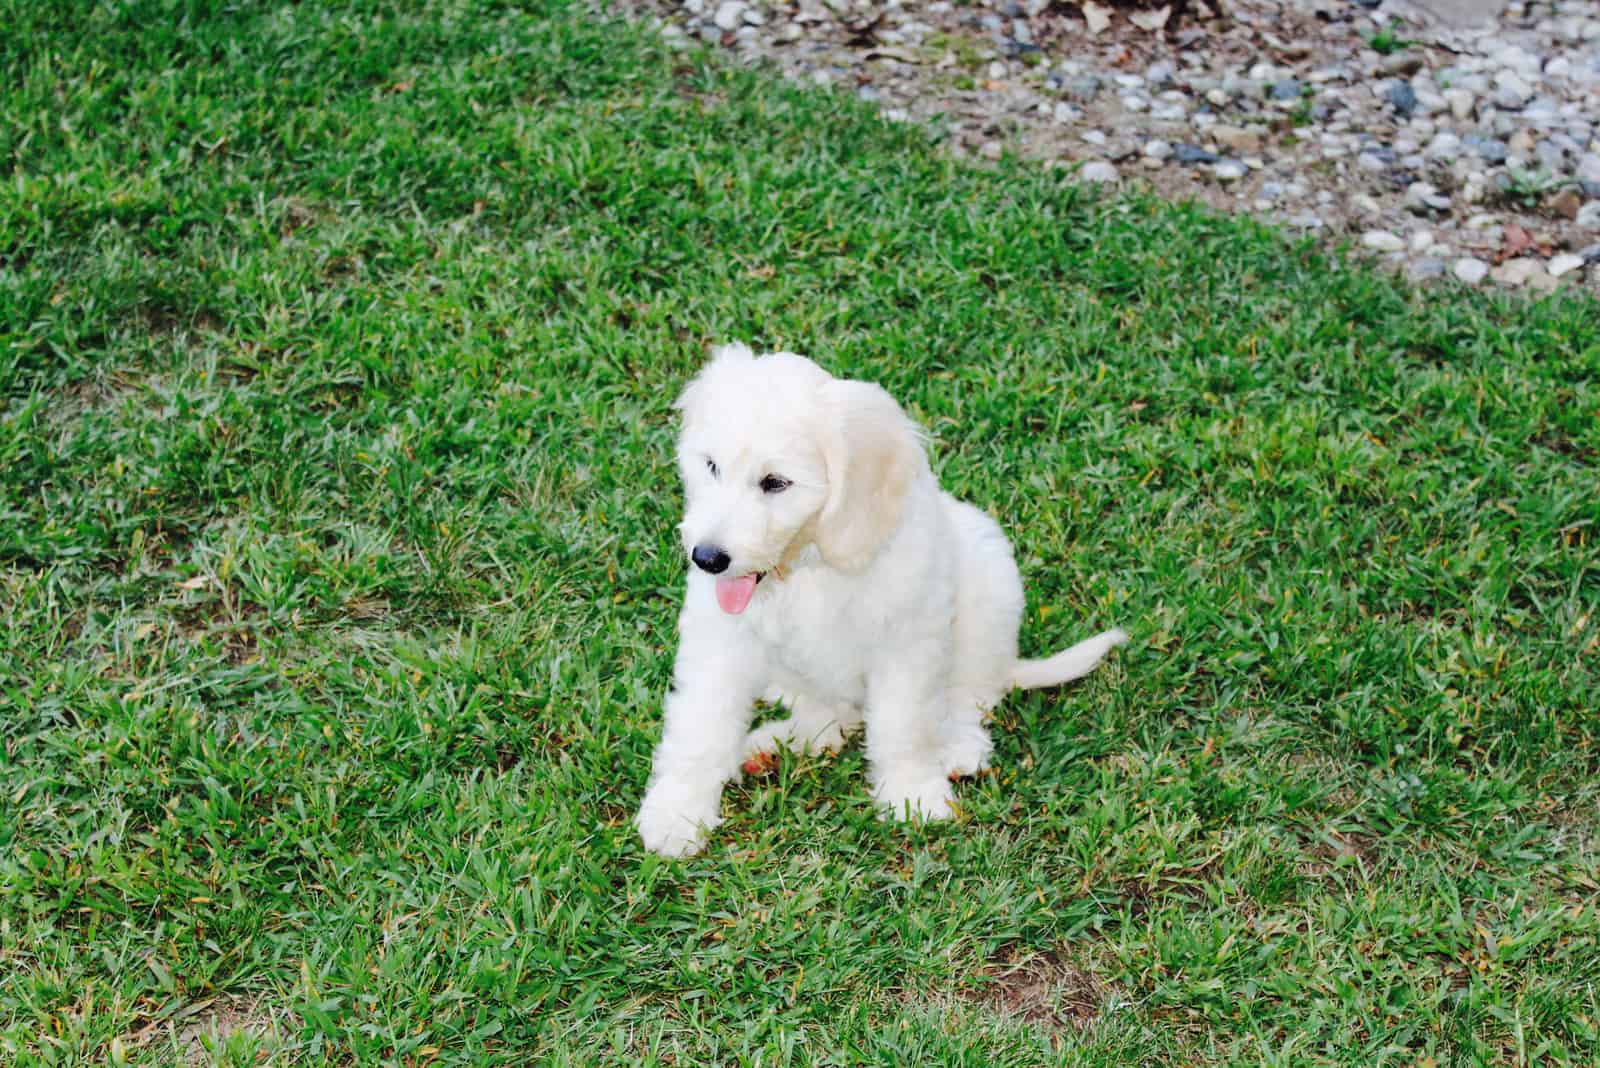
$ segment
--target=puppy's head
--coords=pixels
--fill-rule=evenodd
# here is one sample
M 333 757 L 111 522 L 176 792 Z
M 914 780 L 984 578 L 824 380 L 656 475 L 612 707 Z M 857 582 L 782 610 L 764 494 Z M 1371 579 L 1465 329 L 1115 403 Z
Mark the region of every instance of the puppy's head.
M 725 612 L 742 613 L 764 577 L 813 542 L 827 565 L 852 572 L 865 566 L 899 524 L 910 488 L 928 465 L 915 427 L 885 390 L 871 384 L 835 379 L 805 358 L 784 352 L 756 358 L 744 344 L 717 349 L 708 365 L 689 385 L 676 405 L 684 414 L 677 455 L 688 502 L 681 529 L 684 547 L 695 567 L 716 576 L 716 598 Z

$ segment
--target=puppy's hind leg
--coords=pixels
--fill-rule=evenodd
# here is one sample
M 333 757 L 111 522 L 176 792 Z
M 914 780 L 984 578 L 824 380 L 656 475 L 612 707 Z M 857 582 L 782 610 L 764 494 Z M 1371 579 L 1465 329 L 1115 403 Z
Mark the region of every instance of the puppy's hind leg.
M 946 680 L 941 675 L 929 678 L 927 666 L 938 663 L 945 650 L 933 649 L 924 654 L 916 650 L 869 678 L 866 712 L 867 750 L 874 798 L 889 818 L 935 820 L 951 818 L 954 794 L 941 761 L 941 732 L 946 716 Z
M 954 688 L 949 695 L 949 710 L 941 729 L 940 744 L 940 761 L 947 776 L 952 780 L 971 777 L 989 768 L 994 747 L 989 730 L 983 721 L 993 703 L 992 699 L 985 701 L 980 695 Z
M 783 747 L 807 754 L 842 748 L 849 732 L 857 728 L 863 719 L 860 709 L 853 705 L 828 702 L 804 695 L 785 695 L 781 698 L 790 710 L 789 717 L 765 724 L 750 732 L 745 739 L 744 769 L 747 774 L 758 774 L 765 769 L 767 759 Z

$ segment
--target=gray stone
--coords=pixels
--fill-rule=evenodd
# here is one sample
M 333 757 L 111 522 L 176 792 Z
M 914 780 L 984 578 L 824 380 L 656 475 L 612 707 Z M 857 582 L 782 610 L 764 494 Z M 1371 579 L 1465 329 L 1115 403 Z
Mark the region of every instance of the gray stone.
M 1473 117 L 1476 107 L 1476 96 L 1470 91 L 1462 88 L 1452 87 L 1444 91 L 1443 96 L 1450 108 L 1452 114 L 1457 120 L 1468 121 Z
M 1174 151 L 1173 147 L 1169 142 L 1159 139 L 1152 139 L 1144 144 L 1142 151 L 1145 157 L 1153 160 L 1164 161 L 1172 157 Z
M 1382 173 L 1397 163 L 1398 157 L 1392 148 L 1380 145 L 1367 145 L 1361 151 L 1356 160 L 1358 167 L 1373 173 Z
M 1462 144 L 1460 137 L 1449 131 L 1442 131 L 1435 135 L 1424 151 L 1424 155 L 1430 159 L 1446 162 L 1453 161 L 1460 155 Z
M 1494 53 L 1492 58 L 1497 65 L 1525 76 L 1535 76 L 1540 72 L 1542 65 L 1540 58 L 1517 45 L 1512 44 L 1505 47 Z
M 1079 172 L 1080 179 L 1086 182 L 1101 184 L 1116 183 L 1120 176 L 1116 167 L 1111 163 L 1099 160 L 1086 163 Z
M 1552 258 L 1549 262 L 1546 269 L 1551 276 L 1558 278 L 1584 267 L 1586 260 L 1582 255 L 1564 254 Z
M 743 22 L 745 9 L 745 5 L 737 0 L 725 0 L 717 9 L 712 20 L 717 27 L 723 31 L 730 32 L 739 27 Z
M 1397 80 L 1385 93 L 1385 99 L 1393 106 L 1397 113 L 1403 116 L 1409 116 L 1416 110 L 1418 103 L 1418 96 L 1409 83 Z
M 1591 266 L 1600 264 L 1600 241 L 1578 250 L 1577 255 L 1581 256 L 1586 264 Z
M 1087 103 L 1092 101 L 1099 93 L 1104 85 L 1101 79 L 1093 75 L 1085 75 L 1071 79 L 1064 85 L 1065 94 L 1076 100 Z
M 1512 72 L 1502 71 L 1495 78 L 1496 88 L 1492 99 L 1495 105 L 1503 110 L 1518 111 L 1525 107 L 1532 91 L 1525 81 Z
M 1460 31 L 1488 24 L 1497 18 L 1505 7 L 1504 0 L 1412 0 L 1412 4 L 1423 11 L 1437 25 L 1445 29 Z M 1363 6 L 1376 7 L 1378 4 L 1364 4 Z
M 1383 230 L 1371 230 L 1364 233 L 1361 238 L 1362 247 L 1381 252 L 1401 252 L 1407 247 L 1404 239 L 1391 232 Z
M 1236 181 L 1245 177 L 1248 172 L 1248 168 L 1243 162 L 1229 159 L 1224 159 L 1213 164 L 1213 173 L 1218 180 L 1224 182 Z
M 1525 96 L 1509 89 L 1502 88 L 1496 90 L 1491 99 L 1494 106 L 1504 111 L 1519 111 L 1525 106 L 1526 100 Z
M 1416 94 L 1417 104 L 1416 108 L 1417 114 L 1424 116 L 1434 116 L 1448 110 L 1448 101 L 1441 95 L 1425 87 L 1419 87 L 1413 83 L 1412 87 Z
M 1421 69 L 1425 62 L 1420 53 L 1407 49 L 1385 56 L 1379 63 L 1379 71 L 1386 75 L 1398 77 L 1409 77 Z
M 1418 180 L 1407 187 L 1403 198 L 1406 205 L 1412 211 L 1425 214 L 1434 211 L 1448 211 L 1451 204 L 1449 197 L 1441 194 L 1437 188 L 1430 183 Z
M 1543 124 L 1558 118 L 1560 107 L 1558 102 L 1550 97 L 1540 96 L 1529 101 L 1522 110 L 1523 119 Z
M 1209 131 L 1210 136 L 1220 145 L 1235 152 L 1244 153 L 1254 153 L 1260 150 L 1262 142 L 1261 133 L 1252 129 L 1219 123 L 1212 126 Z
M 1487 276 L 1489 272 L 1489 264 L 1484 261 L 1470 257 L 1465 257 L 1455 261 L 1452 270 L 1456 278 L 1470 285 L 1480 284 Z
M 1193 144 L 1182 143 L 1175 146 L 1174 157 L 1179 163 L 1189 164 L 1215 163 L 1219 158 L 1216 154 Z
M 1466 145 L 1474 150 L 1482 160 L 1493 165 L 1503 164 L 1509 156 L 1509 149 L 1505 142 L 1491 138 L 1486 138 L 1476 134 L 1469 134 L 1462 140 Z
M 1410 265 L 1407 272 L 1412 281 L 1428 281 L 1444 277 L 1446 273 L 1446 266 L 1442 260 L 1430 257 L 1417 260 Z
M 1562 169 L 1565 162 L 1565 153 L 1557 146 L 1548 140 L 1542 140 L 1535 145 L 1534 153 L 1540 165 L 1547 170 L 1553 172 L 1558 172 Z
M 1224 74 L 1221 90 L 1230 97 L 1253 96 L 1258 94 L 1260 86 L 1258 82 L 1232 73 Z
M 1297 79 L 1290 78 L 1278 81 L 1272 84 L 1269 91 L 1270 99 L 1277 101 L 1294 101 L 1300 98 L 1302 91 L 1301 83 Z
M 1561 282 L 1542 268 L 1528 277 L 1527 283 L 1529 287 L 1545 292 L 1554 291 Z
M 1520 257 L 1504 261 L 1490 272 L 1491 279 L 1501 284 L 1514 287 L 1525 285 L 1532 281 L 1536 275 L 1546 274 L 1544 267 L 1537 259 L 1530 257 Z
M 1164 88 L 1174 82 L 1176 72 L 1173 64 L 1166 61 L 1159 61 L 1152 64 L 1146 69 L 1144 77 L 1151 86 L 1157 88 Z

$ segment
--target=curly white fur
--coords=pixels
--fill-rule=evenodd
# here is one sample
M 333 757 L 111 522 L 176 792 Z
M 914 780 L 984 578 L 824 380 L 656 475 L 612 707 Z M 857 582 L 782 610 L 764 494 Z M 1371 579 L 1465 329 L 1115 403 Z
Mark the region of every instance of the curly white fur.
M 873 795 L 886 815 L 940 820 L 952 815 L 952 780 L 986 768 L 992 748 L 983 717 L 1010 688 L 1051 686 L 1086 674 L 1128 636 L 1110 630 L 1044 660 L 1019 660 L 1016 641 L 1025 598 L 1009 543 L 993 518 L 939 490 L 916 427 L 881 387 L 834 378 L 806 358 L 784 352 L 756 358 L 744 344 L 721 347 L 678 401 L 684 419 L 677 454 L 688 502 L 681 530 L 685 551 L 709 567 L 691 566 L 679 623 L 680 641 L 660 745 L 637 822 L 645 847 L 670 857 L 695 853 L 720 821 L 721 791 L 747 758 L 783 746 L 812 750 L 835 747 L 864 720 Z M 750 732 L 754 702 L 763 697 L 784 701 L 789 718 Z

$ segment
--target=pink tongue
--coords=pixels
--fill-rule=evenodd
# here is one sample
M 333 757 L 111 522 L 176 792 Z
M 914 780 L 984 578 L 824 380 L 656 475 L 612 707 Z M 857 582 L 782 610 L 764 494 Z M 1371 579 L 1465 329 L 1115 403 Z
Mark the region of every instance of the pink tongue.
M 758 578 L 755 572 L 737 577 L 720 577 L 716 580 L 715 589 L 717 600 L 723 611 L 729 614 L 740 614 L 745 610 L 752 597 Z

